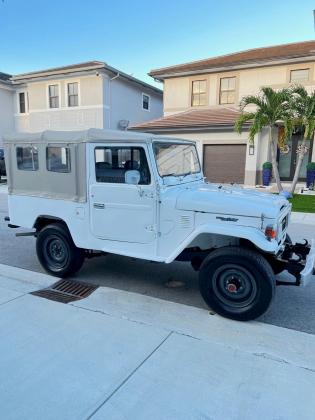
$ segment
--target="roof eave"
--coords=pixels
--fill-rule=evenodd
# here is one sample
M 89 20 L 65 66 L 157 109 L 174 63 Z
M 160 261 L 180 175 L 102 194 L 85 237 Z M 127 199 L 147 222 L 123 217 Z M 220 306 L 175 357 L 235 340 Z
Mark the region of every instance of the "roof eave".
M 158 73 L 164 69 L 158 70 L 156 74 L 154 70 L 153 70 L 147 74 L 156 80 L 163 81 L 164 79 L 198 74 L 211 73 L 224 72 L 236 70 L 255 68 L 263 67 L 276 66 L 286 64 L 293 64 L 303 62 L 303 63 L 313 61 L 315 60 L 315 55 L 306 55 L 308 56 L 295 57 L 290 59 L 286 58 L 275 60 L 263 60 L 259 62 L 231 65 L 212 67 L 205 67 L 204 69 L 176 71 L 174 72 L 167 72 L 167 67 L 165 73 Z
M 213 125 L 185 126 L 178 127 L 180 126 L 160 127 L 142 127 L 132 126 L 127 129 L 133 131 L 138 131 L 152 133 L 175 132 L 193 132 L 216 131 L 229 130 L 234 131 L 234 124 L 217 124 Z M 244 126 L 244 131 L 247 131 L 250 125 L 249 124 Z

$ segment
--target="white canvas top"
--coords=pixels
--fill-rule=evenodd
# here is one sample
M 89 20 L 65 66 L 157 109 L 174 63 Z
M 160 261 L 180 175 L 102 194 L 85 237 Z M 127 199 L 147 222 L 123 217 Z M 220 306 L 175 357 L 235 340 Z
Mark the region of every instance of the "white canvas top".
M 47 130 L 42 132 L 28 133 L 17 132 L 4 136 L 3 140 L 5 144 L 20 143 L 89 143 L 109 141 L 132 142 L 150 142 L 153 140 L 173 141 L 178 141 L 191 143 L 192 141 L 182 139 L 170 138 L 161 136 L 157 136 L 149 133 L 133 132 L 115 130 L 90 128 L 86 130 L 78 131 L 59 131 Z

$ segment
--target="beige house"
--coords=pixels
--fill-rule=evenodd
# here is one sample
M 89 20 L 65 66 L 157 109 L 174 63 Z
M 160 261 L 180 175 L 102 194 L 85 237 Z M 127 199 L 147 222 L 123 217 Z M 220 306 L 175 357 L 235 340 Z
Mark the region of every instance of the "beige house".
M 266 132 L 261 133 L 256 137 L 254 147 L 248 147 L 248 134 L 245 130 L 240 136 L 233 129 L 235 120 L 239 114 L 239 103 L 243 96 L 258 93 L 261 87 L 268 86 L 276 89 L 298 83 L 303 85 L 310 91 L 315 88 L 315 40 L 297 43 L 254 49 L 174 66 L 153 70 L 149 74 L 155 79 L 164 83 L 164 117 L 133 126 L 131 129 L 183 137 L 197 140 L 199 152 L 204 167 L 204 171 L 209 180 L 217 182 L 235 182 L 253 185 L 261 182 L 262 163 L 270 159 Z M 288 143 L 288 147 L 279 148 L 278 155 L 280 174 L 284 182 L 292 180 L 295 167 L 296 151 L 302 136 L 296 132 Z M 315 160 L 315 148 L 310 143 L 309 151 L 304 160 L 301 176 L 301 182 L 306 178 L 306 164 L 311 160 Z
M 124 130 L 130 125 L 160 117 L 163 113 L 163 92 L 153 86 L 131 76 L 100 61 L 91 61 L 83 63 L 37 71 L 12 76 L 0 73 L 0 136 L 11 130 L 31 132 L 47 130 L 80 130 L 90 128 L 106 128 Z

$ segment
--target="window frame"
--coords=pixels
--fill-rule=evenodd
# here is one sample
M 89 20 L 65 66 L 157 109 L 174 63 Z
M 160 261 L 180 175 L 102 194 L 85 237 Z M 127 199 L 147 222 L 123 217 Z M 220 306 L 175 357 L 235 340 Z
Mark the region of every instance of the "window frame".
M 28 114 L 29 110 L 29 105 L 28 94 L 27 90 L 20 90 L 16 92 L 17 98 L 17 114 L 22 115 Z M 23 94 L 24 94 L 24 103 L 25 111 L 23 112 L 21 112 L 20 101 L 20 95 Z
M 124 186 L 137 187 L 147 187 L 152 186 L 154 175 L 151 164 L 149 153 L 146 145 L 142 144 L 131 144 L 133 145 L 127 144 L 98 144 L 100 145 L 95 145 L 91 148 L 92 154 L 92 160 L 94 168 L 94 175 L 93 173 L 95 183 L 98 185 Z M 96 150 L 105 149 L 129 149 L 127 148 L 141 149 L 143 150 L 146 160 L 149 173 L 149 183 L 145 184 L 140 183 L 136 185 L 132 184 L 128 184 L 124 182 L 105 182 L 97 180 L 96 165 Z M 125 168 L 120 168 L 123 169 Z
M 64 174 L 69 174 L 72 172 L 71 157 L 71 148 L 65 145 L 49 145 L 47 146 L 46 147 L 46 151 L 45 155 L 46 163 L 46 169 L 48 172 Z M 49 168 L 48 161 L 48 157 L 49 149 L 59 149 L 65 149 L 66 151 L 67 165 L 66 163 L 67 169 L 68 170 L 57 170 Z
M 52 83 L 47 84 L 47 99 L 48 109 L 52 110 L 61 108 L 61 94 L 60 96 L 61 91 L 60 87 L 60 83 L 55 82 L 57 83 L 52 82 Z M 58 94 L 58 96 L 50 97 L 50 87 L 52 86 L 57 86 Z M 51 107 L 51 104 L 50 99 L 53 98 L 58 98 L 58 106 L 56 107 Z
M 208 82 L 207 78 L 203 79 L 197 78 L 199 79 L 193 79 L 191 80 L 190 89 L 191 89 L 190 102 L 191 107 L 200 107 L 207 106 L 208 90 Z M 194 93 L 194 83 L 196 83 L 197 82 L 205 82 L 205 90 L 203 91 L 199 91 L 198 93 Z M 198 95 L 199 97 L 199 104 L 194 104 L 194 95 Z M 205 97 L 205 102 L 204 104 L 200 104 L 200 95 L 204 95 Z
M 311 70 L 310 67 L 306 67 L 308 68 L 298 68 L 290 69 L 289 72 L 289 83 L 295 84 L 294 83 L 298 84 L 301 83 L 306 83 L 310 82 L 310 74 Z M 308 71 L 308 75 L 307 79 L 303 80 L 300 80 L 292 81 L 292 73 L 297 72 L 299 71 Z
M 142 110 L 149 112 L 150 112 L 151 106 L 151 96 L 146 93 L 142 92 Z M 148 109 L 144 108 L 144 98 L 145 96 L 148 97 Z
M 15 155 L 16 159 L 16 166 L 18 171 L 35 172 L 39 171 L 39 151 L 38 147 L 30 145 L 17 145 L 15 149 L 16 151 Z M 36 162 L 32 156 L 33 169 L 31 168 L 23 168 L 19 167 L 18 156 L 18 149 L 29 149 L 36 150 L 37 154 L 37 165 L 33 163 L 35 163 Z
M 67 108 L 77 108 L 81 106 L 81 98 L 80 85 L 80 81 L 77 79 L 73 80 L 66 80 L 65 83 L 65 103 Z M 68 88 L 69 84 L 75 84 L 73 83 L 77 83 L 78 87 L 78 95 L 77 93 L 78 99 L 78 105 L 72 106 L 69 105 L 69 99 Z
M 237 82 L 237 76 L 223 76 L 225 77 L 220 77 L 219 84 L 219 105 L 235 105 L 236 103 Z M 234 89 L 226 89 L 222 90 L 222 80 L 224 80 L 225 79 L 233 79 L 235 80 L 235 84 Z M 230 93 L 234 93 L 234 102 L 222 102 L 221 96 L 222 98 L 222 93 L 227 93 L 227 95 Z

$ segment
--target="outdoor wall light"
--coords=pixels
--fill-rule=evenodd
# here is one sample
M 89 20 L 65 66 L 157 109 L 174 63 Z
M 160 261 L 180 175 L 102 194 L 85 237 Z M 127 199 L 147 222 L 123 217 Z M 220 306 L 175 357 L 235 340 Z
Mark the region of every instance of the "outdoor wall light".
M 255 148 L 254 144 L 250 144 L 249 147 L 249 155 L 254 155 L 255 153 Z

